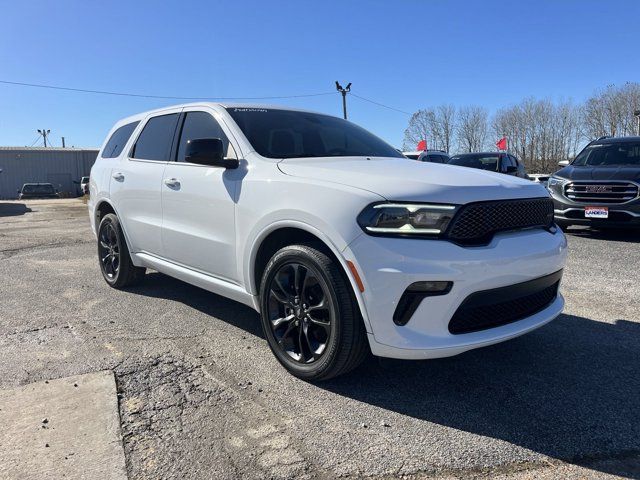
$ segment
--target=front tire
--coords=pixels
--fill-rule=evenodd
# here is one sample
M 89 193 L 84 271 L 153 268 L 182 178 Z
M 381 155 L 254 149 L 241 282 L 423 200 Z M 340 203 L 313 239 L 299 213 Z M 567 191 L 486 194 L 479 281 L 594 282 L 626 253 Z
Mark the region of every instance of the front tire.
M 120 289 L 133 285 L 141 281 L 145 274 L 146 269 L 133 265 L 120 222 L 118 218 L 115 214 L 106 214 L 102 219 L 98 228 L 98 256 L 101 272 L 106 282 L 113 288 Z
M 292 374 L 305 380 L 325 380 L 346 373 L 359 365 L 367 355 L 368 349 L 364 326 L 348 280 L 339 265 L 315 244 L 287 246 L 276 252 L 267 265 L 261 283 L 261 316 L 264 333 L 269 345 L 279 362 Z

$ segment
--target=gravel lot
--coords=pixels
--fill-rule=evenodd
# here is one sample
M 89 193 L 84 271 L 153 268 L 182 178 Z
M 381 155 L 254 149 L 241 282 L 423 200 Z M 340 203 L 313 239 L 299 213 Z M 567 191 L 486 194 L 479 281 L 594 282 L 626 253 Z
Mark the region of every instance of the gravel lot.
M 301 382 L 283 371 L 264 342 L 256 313 L 248 308 L 152 271 L 142 285 L 125 292 L 110 289 L 100 275 L 85 206 L 78 200 L 0 202 L 0 388 L 106 369 L 115 371 L 129 478 L 333 478 L 337 477 L 484 478 L 598 478 L 615 476 L 640 479 L 640 232 L 601 232 L 579 229 L 569 230 L 570 257 L 562 287 L 567 303 L 565 314 L 545 327 L 513 341 L 442 360 L 415 362 L 372 359 L 350 376 L 317 385 Z

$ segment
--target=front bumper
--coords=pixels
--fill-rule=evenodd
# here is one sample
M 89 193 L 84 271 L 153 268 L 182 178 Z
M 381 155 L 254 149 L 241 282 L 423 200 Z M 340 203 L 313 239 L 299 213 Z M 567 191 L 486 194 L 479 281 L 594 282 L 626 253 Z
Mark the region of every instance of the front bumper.
M 560 196 L 552 195 L 554 203 L 554 217 L 558 223 L 565 224 L 585 225 L 599 227 L 640 227 L 640 199 L 635 201 L 622 204 L 598 204 L 596 203 L 588 205 L 577 203 Z M 607 207 L 609 211 L 609 218 L 605 219 L 585 218 L 585 206 Z
M 592 203 L 578 202 L 565 196 L 564 191 L 565 182 L 559 184 L 555 184 L 548 189 L 551 197 L 554 203 L 554 216 L 557 222 L 562 225 L 567 225 L 571 224 L 592 226 L 599 227 L 635 227 L 640 226 L 640 196 L 623 203 L 599 203 L 596 199 Z M 604 219 L 596 218 L 589 218 L 585 217 L 585 206 L 598 207 L 607 207 L 609 211 L 609 218 Z M 582 182 L 575 181 L 578 185 Z M 600 181 L 594 181 L 595 184 Z
M 472 349 L 500 342 L 518 336 L 543 325 L 558 316 L 563 309 L 564 301 L 560 294 L 541 311 L 517 321 L 496 327 L 464 334 L 452 334 L 449 330 L 449 322 L 464 300 L 475 292 L 521 283 L 551 274 L 563 268 L 568 254 L 566 239 L 560 231 L 553 233 L 538 229 L 496 234 L 489 245 L 481 247 L 462 247 L 446 241 L 373 237 L 361 234 L 344 252 L 346 258 L 353 258 L 366 289 L 362 294 L 366 313 L 369 342 L 374 355 L 408 359 L 421 359 L 451 356 Z M 448 294 L 424 299 L 405 326 L 394 324 L 392 317 L 400 298 L 410 284 L 423 281 L 449 281 L 454 283 Z

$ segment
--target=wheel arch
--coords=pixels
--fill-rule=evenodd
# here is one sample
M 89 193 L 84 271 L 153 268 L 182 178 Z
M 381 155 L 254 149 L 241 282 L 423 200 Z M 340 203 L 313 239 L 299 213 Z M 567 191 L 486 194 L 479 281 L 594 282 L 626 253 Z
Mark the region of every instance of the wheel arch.
M 310 225 L 296 221 L 288 221 L 274 224 L 260 232 L 253 243 L 245 276 L 248 280 L 247 286 L 250 293 L 258 297 L 261 279 L 268 261 L 276 251 L 288 245 L 312 242 L 322 246 L 323 251 L 336 260 L 351 287 L 367 331 L 371 331 L 368 317 L 363 298 L 357 283 L 346 262 L 347 262 L 339 248 L 323 233 Z
M 132 261 L 135 266 L 143 266 L 131 250 L 131 246 L 132 244 L 129 238 L 122 218 L 112 203 L 108 199 L 104 198 L 98 201 L 94 209 L 92 221 L 94 222 L 96 235 L 97 236 L 101 220 L 106 214 L 111 213 L 115 214 L 119 218 L 120 225 L 126 241 Z
M 93 212 L 93 216 L 92 220 L 95 226 L 96 233 L 97 232 L 102 218 L 108 213 L 112 213 L 118 216 L 117 212 L 113 206 L 109 201 L 105 199 L 101 199 L 96 205 Z

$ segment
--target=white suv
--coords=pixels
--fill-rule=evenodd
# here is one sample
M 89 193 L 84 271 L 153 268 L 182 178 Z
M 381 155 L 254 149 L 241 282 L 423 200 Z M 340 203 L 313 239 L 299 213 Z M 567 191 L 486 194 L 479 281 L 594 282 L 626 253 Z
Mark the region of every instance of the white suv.
M 561 313 L 564 302 L 558 290 L 567 251 L 566 238 L 553 222 L 553 205 L 545 188 L 529 181 L 486 171 L 407 160 L 391 146 L 354 124 L 328 115 L 276 107 L 197 103 L 148 112 L 119 121 L 111 131 L 91 171 L 89 210 L 97 240 L 101 272 L 109 285 L 121 289 L 142 279 L 147 267 L 243 303 L 260 312 L 265 336 L 277 359 L 293 374 L 306 379 L 327 379 L 351 370 L 371 351 L 374 355 L 408 359 L 440 358 L 513 338 L 543 325 Z

